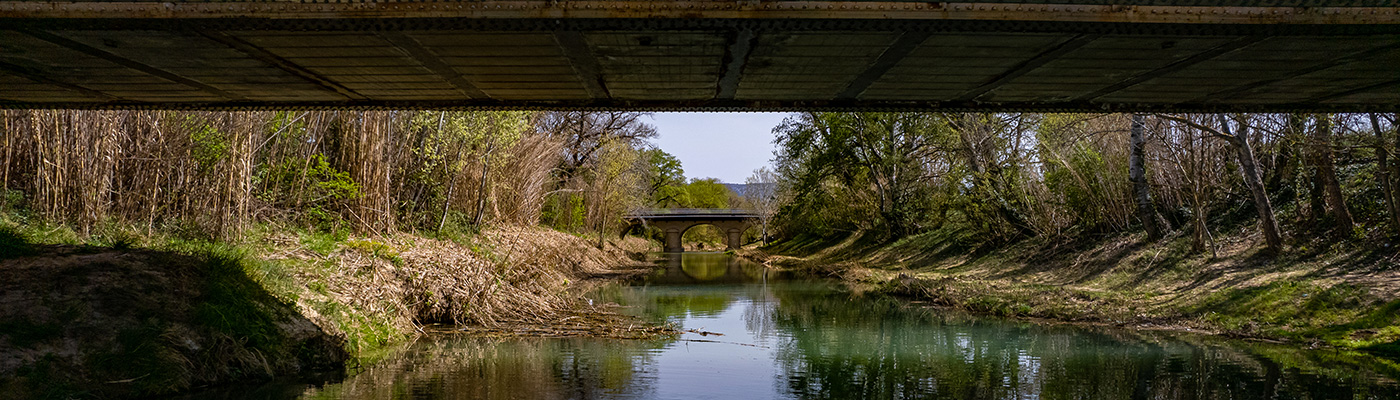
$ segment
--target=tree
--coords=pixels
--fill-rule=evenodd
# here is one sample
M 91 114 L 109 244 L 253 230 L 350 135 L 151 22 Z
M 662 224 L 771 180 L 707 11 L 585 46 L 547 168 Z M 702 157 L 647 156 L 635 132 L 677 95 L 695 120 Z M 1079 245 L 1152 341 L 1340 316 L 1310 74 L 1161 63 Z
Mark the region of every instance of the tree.
M 1393 185 L 1388 157 L 1389 155 L 1379 117 L 1375 112 L 1368 115 L 1371 128 L 1375 138 L 1375 145 L 1377 157 L 1377 169 L 1382 191 L 1382 196 L 1385 201 L 1390 218 L 1390 224 L 1393 232 L 1400 233 L 1400 204 L 1397 204 L 1395 189 Z M 1393 118 L 1391 124 L 1393 129 L 1394 125 Z
M 666 208 L 680 204 L 685 196 L 685 186 L 686 182 L 680 161 L 672 155 L 658 148 L 643 150 L 643 156 L 648 162 L 646 174 L 648 185 L 648 196 L 653 207 Z
M 928 197 L 925 189 L 929 171 L 925 164 L 931 157 L 940 134 L 947 134 L 947 125 L 939 114 L 921 113 L 805 113 L 785 121 L 773 131 L 777 136 L 779 173 L 795 183 L 796 197 L 799 201 L 808 195 L 821 193 L 825 184 L 832 183 L 851 189 L 842 203 L 868 202 L 874 213 L 874 219 L 885 226 L 885 231 L 896 236 L 911 233 L 927 211 Z
M 1245 184 L 1251 192 L 1260 220 L 1260 227 L 1264 234 L 1268 251 L 1276 253 L 1282 249 L 1282 241 L 1274 215 L 1272 206 L 1267 196 L 1257 165 L 1253 150 L 1248 140 L 1247 130 L 1249 125 L 1237 120 L 1238 129 L 1232 133 L 1229 118 L 1223 115 L 1216 115 L 1220 130 L 1186 118 L 1172 115 L 1158 114 L 1157 117 L 1184 124 L 1227 142 L 1236 150 L 1236 158 L 1239 163 Z
M 1023 165 L 1021 158 L 1021 130 L 1013 127 L 1024 123 L 1022 114 L 1001 115 L 968 113 L 949 118 L 961 142 L 961 149 L 972 175 L 971 180 L 972 201 L 989 205 L 996 219 L 1009 225 L 1017 235 L 1024 237 L 1034 236 L 1035 232 L 1023 212 L 1022 196 L 1017 196 L 1013 181 L 1007 178 L 1017 175 L 1016 170 Z M 1009 130 L 1011 137 L 1000 135 Z
M 590 177 L 588 181 L 590 185 L 586 191 L 587 205 L 587 215 L 590 223 L 599 236 L 598 247 L 602 247 L 609 225 L 622 225 L 621 216 L 639 206 L 643 198 L 643 174 L 635 167 L 640 156 L 635 149 L 621 142 L 609 142 L 599 149 L 598 162 L 588 170 Z
M 1313 140 L 1312 147 L 1316 169 L 1317 183 L 1321 186 L 1325 201 L 1332 217 L 1336 234 L 1340 236 L 1349 236 L 1353 233 L 1354 221 L 1346 203 L 1335 169 L 1335 157 L 1332 148 L 1332 119 L 1328 116 L 1322 115 L 1317 117 L 1317 123 L 1313 131 Z
M 541 131 L 564 140 L 564 161 L 561 167 L 566 181 L 576 175 L 578 171 L 597 161 L 597 154 L 607 143 L 618 142 L 637 149 L 644 145 L 646 140 L 656 137 L 657 133 L 654 127 L 641 121 L 650 113 L 608 111 L 604 112 L 570 111 L 568 112 L 548 112 L 541 115 L 538 126 Z
M 1215 240 L 1208 227 L 1208 204 L 1218 182 L 1223 181 L 1225 169 L 1220 164 L 1220 155 L 1226 153 L 1216 144 L 1209 142 L 1208 137 L 1200 137 L 1193 129 L 1179 125 L 1173 129 L 1163 129 L 1158 132 L 1158 139 L 1162 149 L 1175 168 L 1175 174 L 1171 174 L 1176 195 L 1184 199 L 1191 211 L 1192 239 L 1192 252 L 1201 252 L 1205 250 L 1207 239 L 1211 242 L 1211 251 L 1215 253 Z
M 1133 191 L 1138 215 L 1144 226 L 1149 241 L 1155 241 L 1161 239 L 1162 233 L 1152 206 L 1146 175 L 1145 158 L 1144 115 L 1134 114 L 1132 118 L 1130 130 L 1131 134 L 1129 178 L 1133 184 Z
M 711 209 L 726 208 L 731 207 L 730 200 L 733 192 L 716 178 L 697 178 L 692 180 L 685 187 L 685 196 L 682 206 L 688 208 L 707 208 Z
M 435 226 L 438 232 L 446 227 L 450 212 L 455 208 L 464 215 L 470 215 L 469 225 L 480 226 L 483 222 L 486 206 L 490 197 L 491 168 L 499 163 L 499 149 L 511 146 L 518 142 L 530 126 L 528 113 L 491 111 L 487 112 L 459 112 L 415 113 L 409 121 L 409 129 L 419 133 L 418 146 L 412 150 L 421 157 L 416 176 L 440 186 L 432 189 L 443 199 Z M 459 183 L 468 178 L 476 179 L 475 191 L 464 194 L 459 190 Z M 453 204 L 467 202 L 472 204 Z
M 536 122 L 536 130 L 563 143 L 556 188 L 549 193 L 555 194 L 545 211 L 545 218 L 555 227 L 565 229 L 596 228 L 599 207 L 589 202 L 600 198 L 589 193 L 598 189 L 599 183 L 592 180 L 602 176 L 597 174 L 600 164 L 607 162 L 604 156 L 605 150 L 615 146 L 622 146 L 612 149 L 614 154 L 621 154 L 617 149 L 624 147 L 634 152 L 646 146 L 646 141 L 656 136 L 656 129 L 642 120 L 650 114 L 634 112 L 592 112 L 573 111 L 569 112 L 548 112 L 540 114 Z M 638 180 L 645 179 L 638 168 L 646 165 L 645 161 L 630 157 L 635 164 L 628 167 L 638 173 Z
M 746 179 L 746 184 L 743 195 L 746 201 L 758 216 L 761 228 L 761 238 L 763 245 L 768 245 L 768 226 L 778 209 L 779 202 L 777 190 L 777 183 L 778 177 L 773 171 L 766 167 L 761 167 L 753 171 L 752 175 Z

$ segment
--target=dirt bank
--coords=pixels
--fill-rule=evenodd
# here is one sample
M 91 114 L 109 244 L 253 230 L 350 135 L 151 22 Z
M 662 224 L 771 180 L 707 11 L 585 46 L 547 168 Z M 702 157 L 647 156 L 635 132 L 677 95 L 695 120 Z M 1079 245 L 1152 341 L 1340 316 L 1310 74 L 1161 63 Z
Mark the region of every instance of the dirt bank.
M 888 243 L 875 242 L 859 235 L 833 240 L 798 239 L 779 244 L 764 250 L 745 250 L 740 254 L 779 268 L 806 269 L 879 290 L 943 306 L 1002 316 L 1106 324 L 1146 329 L 1183 329 L 1240 337 L 1292 341 L 1360 350 L 1393 357 L 1400 353 L 1400 255 L 1392 247 L 1324 241 L 1299 245 L 1274 258 L 1257 253 L 1259 238 L 1240 234 L 1223 236 L 1218 254 L 1191 253 L 1189 238 L 1174 237 L 1155 243 L 1144 243 L 1138 235 L 1034 239 L 982 252 L 957 246 L 946 232 L 933 232 Z
M 651 270 L 633 258 L 650 244 L 633 239 L 607 244 L 547 229 L 530 227 L 493 228 L 473 236 L 448 240 L 406 234 L 378 237 L 273 229 L 254 232 L 238 246 L 165 237 L 90 238 L 87 242 L 107 246 L 31 244 L 22 229 L 11 226 L 0 241 L 0 381 L 0 398 L 59 398 L 75 396 L 122 398 L 155 395 L 230 382 L 289 375 L 316 369 L 341 369 L 350 361 L 372 360 L 393 344 L 423 333 L 426 326 L 445 323 L 468 328 L 462 331 L 496 335 L 651 337 L 671 333 L 671 329 L 638 322 L 582 300 L 582 294 L 592 282 Z
M 347 357 L 339 338 L 329 334 L 244 276 L 237 259 L 211 254 L 197 257 L 155 251 L 106 249 L 80 246 L 37 246 L 25 257 L 0 259 L 0 339 L 0 398 L 62 398 L 76 395 L 105 398 L 168 393 L 211 384 L 338 367 Z

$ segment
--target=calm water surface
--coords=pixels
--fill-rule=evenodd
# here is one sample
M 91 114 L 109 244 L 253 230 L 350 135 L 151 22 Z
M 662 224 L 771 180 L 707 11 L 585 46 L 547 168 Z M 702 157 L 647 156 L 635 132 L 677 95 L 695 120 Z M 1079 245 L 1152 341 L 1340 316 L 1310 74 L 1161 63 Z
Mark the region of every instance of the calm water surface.
M 856 294 L 834 283 L 785 275 L 720 254 L 686 254 L 640 282 L 603 288 L 593 298 L 629 306 L 627 310 L 649 320 L 679 323 L 685 328 L 723 335 L 686 334 L 676 339 L 657 340 L 425 338 L 403 352 L 342 381 L 316 385 L 268 386 L 233 398 L 376 399 L 522 399 L 545 398 L 750 399 L 828 398 L 1031 399 L 1400 399 L 1396 368 L 1370 358 L 1184 334 L 1048 325 L 972 317 L 881 296 Z

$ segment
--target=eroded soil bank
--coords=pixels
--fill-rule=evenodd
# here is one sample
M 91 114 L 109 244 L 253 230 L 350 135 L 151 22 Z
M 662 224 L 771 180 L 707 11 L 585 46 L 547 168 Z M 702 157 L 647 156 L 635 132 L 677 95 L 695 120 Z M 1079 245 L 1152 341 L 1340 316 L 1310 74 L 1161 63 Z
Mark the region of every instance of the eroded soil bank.
M 342 338 L 332 335 L 262 289 L 244 275 L 236 259 L 215 255 L 193 256 L 154 251 L 61 245 L 34 247 L 29 255 L 3 260 L 0 275 L 0 355 L 0 398 L 59 398 L 75 395 L 98 397 L 124 397 L 158 393 L 235 380 L 297 373 L 308 370 L 334 368 L 347 359 Z
M 1169 238 L 1156 243 L 1143 243 L 1139 234 L 1092 238 L 1038 238 L 990 250 L 959 247 L 947 232 L 931 232 L 888 243 L 857 235 L 835 239 L 798 238 L 760 250 L 746 249 L 740 254 L 774 267 L 814 271 L 874 290 L 906 296 L 913 300 L 980 313 L 1021 318 L 1113 325 L 1142 329 L 1175 329 L 1275 341 L 1290 341 L 1312 346 L 1330 346 L 1400 359 L 1400 255 L 1393 247 L 1321 241 L 1295 246 L 1279 256 L 1267 256 L 1258 252 L 1260 238 L 1241 235 L 1223 237 L 1217 254 L 1191 252 L 1189 238 Z
M 639 337 L 671 333 L 665 328 L 642 324 L 581 299 L 590 282 L 647 270 L 632 257 L 649 249 L 640 239 L 605 244 L 539 227 L 494 228 L 466 239 L 442 240 L 404 234 L 376 238 L 267 230 L 238 245 L 153 238 L 82 244 L 35 244 L 55 241 L 30 237 L 21 229 L 9 229 L 0 251 L 0 374 L 0 398 L 127 398 L 172 393 L 227 383 L 301 374 L 313 370 L 337 370 L 374 359 L 381 350 L 423 333 L 425 325 L 446 323 L 495 334 Z

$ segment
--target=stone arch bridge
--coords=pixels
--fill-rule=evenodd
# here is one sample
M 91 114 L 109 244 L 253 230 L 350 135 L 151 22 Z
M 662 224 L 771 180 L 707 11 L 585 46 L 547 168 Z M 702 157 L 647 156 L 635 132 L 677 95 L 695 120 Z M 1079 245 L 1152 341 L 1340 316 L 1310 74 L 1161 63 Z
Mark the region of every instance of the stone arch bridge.
M 683 252 L 682 235 L 688 230 L 696 226 L 709 224 L 719 228 L 724 235 L 727 249 L 738 249 L 742 244 L 742 233 L 750 227 L 758 215 L 752 211 L 739 209 L 651 209 L 637 212 L 624 217 L 633 223 L 658 227 L 665 233 L 664 252 Z

